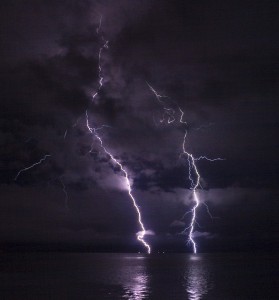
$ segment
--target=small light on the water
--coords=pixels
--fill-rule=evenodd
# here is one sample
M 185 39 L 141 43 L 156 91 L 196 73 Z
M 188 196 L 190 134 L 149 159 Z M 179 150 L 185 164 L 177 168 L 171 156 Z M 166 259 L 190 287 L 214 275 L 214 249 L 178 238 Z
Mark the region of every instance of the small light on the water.
M 191 261 L 196 261 L 201 260 L 201 257 L 197 255 L 191 255 L 190 258 Z

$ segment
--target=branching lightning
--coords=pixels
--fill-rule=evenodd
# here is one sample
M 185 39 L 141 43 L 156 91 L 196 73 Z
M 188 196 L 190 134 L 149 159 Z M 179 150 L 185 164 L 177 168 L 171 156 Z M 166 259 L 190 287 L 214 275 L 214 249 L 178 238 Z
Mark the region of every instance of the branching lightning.
M 17 174 L 14 179 L 14 181 L 16 181 L 21 173 L 31 169 L 36 166 L 39 165 L 44 162 L 47 158 L 48 157 L 52 156 L 50 155 L 46 154 L 48 155 L 46 155 L 37 162 L 36 162 L 33 164 L 20 170 Z
M 101 128 L 94 128 L 90 126 L 89 121 L 88 114 L 86 110 L 86 124 L 87 128 L 92 135 L 99 141 L 100 146 L 102 149 L 109 157 L 120 169 L 124 175 L 125 177 L 127 187 L 129 196 L 137 213 L 139 226 L 140 224 L 141 231 L 137 233 L 137 238 L 146 248 L 148 253 L 150 254 L 151 250 L 151 248 L 149 244 L 144 240 L 144 236 L 146 235 L 146 230 L 142 221 L 142 218 L 140 210 L 135 198 L 134 197 L 132 193 L 132 189 L 128 174 L 126 170 L 120 162 L 114 157 L 112 153 L 108 151 L 106 147 L 103 145 L 103 141 L 99 134 L 97 130 Z
M 129 197 L 131 200 L 137 214 L 137 219 L 140 229 L 137 233 L 137 239 L 146 249 L 149 255 L 151 252 L 151 248 L 149 244 L 145 241 L 145 237 L 148 233 L 143 223 L 140 208 L 132 192 L 132 184 L 129 178 L 129 174 L 120 161 L 104 146 L 103 141 L 101 137 L 97 132 L 105 127 L 109 127 L 111 126 L 104 125 L 100 127 L 95 128 L 90 126 L 90 124 L 87 110 L 85 111 L 86 119 L 86 126 L 92 137 L 98 141 L 101 148 L 109 157 L 113 162 L 113 163 L 119 167 L 125 178 L 127 188 Z M 109 41 L 105 39 L 101 32 L 102 22 L 102 16 L 101 14 L 98 26 L 96 29 L 96 33 L 100 36 L 102 43 L 99 49 L 98 56 L 98 86 L 96 90 L 92 95 L 92 103 L 103 87 L 104 83 L 104 78 L 102 64 L 102 59 L 103 51 L 108 48 Z M 17 174 L 14 179 L 16 181 L 21 173 L 31 169 L 38 165 L 42 164 L 50 155 L 46 154 L 43 158 L 29 166 L 19 170 Z M 66 187 L 60 176 L 59 181 L 62 187 L 65 198 L 65 205 L 68 209 L 68 201 L 69 199 Z M 77 127 L 79 123 L 81 118 L 78 118 L 72 127 Z M 64 133 L 63 138 L 65 140 L 68 134 L 68 129 L 66 129 Z M 93 150 L 93 143 L 89 152 L 90 154 Z M 172 113 L 167 113 L 167 109 L 168 110 L 166 107 L 166 116 Z
M 183 136 L 182 147 L 182 151 L 181 155 L 186 157 L 188 162 L 188 180 L 190 181 L 193 198 L 194 205 L 191 210 L 186 212 L 183 217 L 184 218 L 187 214 L 191 213 L 192 217 L 189 226 L 184 229 L 182 233 L 189 231 L 188 236 L 188 242 L 190 242 L 194 253 L 197 254 L 197 244 L 195 240 L 194 241 L 195 224 L 197 224 L 197 210 L 201 203 L 204 203 L 211 218 L 213 218 L 206 204 L 200 200 L 198 193 L 198 188 L 201 187 L 201 177 L 196 164 L 196 161 L 202 160 L 206 160 L 211 162 L 215 161 L 224 160 L 221 158 L 216 158 L 212 159 L 205 156 L 201 156 L 196 158 L 193 154 L 188 152 L 186 149 L 187 127 Z M 176 119 L 176 112 L 174 108 L 168 107 L 162 99 L 167 97 L 161 95 L 147 82 L 148 87 L 155 96 L 159 103 L 163 108 L 164 112 L 162 117 L 159 121 L 162 123 L 166 121 L 168 124 L 173 123 Z M 178 111 L 179 115 L 178 122 L 186 126 L 187 122 L 183 120 L 184 116 L 184 111 L 176 104 Z
M 190 153 L 186 151 L 185 146 L 187 134 L 187 130 L 186 129 L 185 134 L 183 139 L 182 150 L 183 148 L 183 153 L 187 156 L 189 168 L 188 177 L 191 183 L 191 187 L 193 192 L 194 203 L 194 207 L 192 209 L 192 216 L 190 224 L 189 239 L 189 240 L 192 244 L 193 248 L 193 251 L 196 255 L 197 249 L 196 243 L 193 237 L 194 227 L 196 220 L 196 211 L 200 204 L 200 200 L 197 194 L 197 189 L 200 184 L 200 175 L 199 173 L 196 165 L 194 156 Z M 192 170 L 193 168 L 196 178 L 196 180 L 193 179 L 192 174 Z
M 90 124 L 87 109 L 85 113 L 86 117 L 86 126 L 88 130 L 95 139 L 97 139 L 101 148 L 109 157 L 114 163 L 114 164 L 118 166 L 125 177 L 127 187 L 129 196 L 132 201 L 134 207 L 136 211 L 138 219 L 138 223 L 140 227 L 141 231 L 137 232 L 137 237 L 138 241 L 142 243 L 147 250 L 148 254 L 152 253 L 150 245 L 146 242 L 144 238 L 147 232 L 142 221 L 142 218 L 140 210 L 136 200 L 132 193 L 132 188 L 128 173 L 119 160 L 115 158 L 113 154 L 104 146 L 103 141 L 101 137 L 97 132 L 105 127 L 111 127 L 107 125 L 103 125 L 100 127 L 95 128 L 90 126 Z M 98 59 L 99 81 L 99 85 L 97 91 L 91 96 L 93 101 L 98 95 L 103 86 L 104 77 L 102 67 L 102 54 L 104 50 L 108 48 L 108 40 L 105 40 L 103 36 L 101 36 L 103 43 L 99 50 Z M 101 30 L 102 22 L 102 14 L 100 17 L 99 24 L 96 31 L 99 36 Z M 92 152 L 92 145 L 91 148 L 89 152 Z

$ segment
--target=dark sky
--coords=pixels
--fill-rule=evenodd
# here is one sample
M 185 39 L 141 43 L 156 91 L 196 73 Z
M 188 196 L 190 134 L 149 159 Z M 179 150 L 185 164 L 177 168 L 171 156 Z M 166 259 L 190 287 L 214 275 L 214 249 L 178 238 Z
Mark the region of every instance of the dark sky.
M 184 129 L 178 121 L 168 124 L 158 122 L 163 110 L 145 82 L 149 82 L 160 94 L 169 96 L 165 100 L 170 106 L 183 109 L 188 125 L 187 150 L 196 156 L 223 157 L 224 161 L 211 162 L 203 161 L 197 163 L 202 179 L 203 190 L 199 190 L 201 201 L 206 201 L 214 219 L 209 217 L 203 204 L 199 208 L 195 235 L 199 245 L 199 251 L 274 250 L 278 247 L 278 129 L 278 1 L 196 1 L 140 0 L 100 1 L 70 0 L 24 1 L 8 0 L 0 3 L 1 70 L 0 91 L 1 98 L 0 125 L 1 158 L 0 189 L 0 247 L 39 247 L 120 251 L 143 250 L 135 235 L 139 228 L 135 211 L 128 196 L 123 175 L 88 132 L 85 120 L 86 109 L 92 126 L 109 125 L 99 131 L 107 148 L 125 166 L 133 183 L 133 192 L 140 206 L 145 227 L 154 233 L 146 238 L 156 250 L 192 251 L 186 244 L 187 237 L 178 234 L 190 221 L 189 216 L 182 220 L 182 215 L 193 206 L 186 159 L 180 158 Z M 98 52 L 103 43 L 102 37 L 109 40 L 109 48 L 103 50 L 101 62 L 104 85 L 97 97 L 91 100 L 98 87 Z M 52 155 L 39 165 L 22 173 L 14 180 L 19 170 L 39 161 L 47 154 Z M 101 13 L 103 17 L 99 36 L 96 31 Z

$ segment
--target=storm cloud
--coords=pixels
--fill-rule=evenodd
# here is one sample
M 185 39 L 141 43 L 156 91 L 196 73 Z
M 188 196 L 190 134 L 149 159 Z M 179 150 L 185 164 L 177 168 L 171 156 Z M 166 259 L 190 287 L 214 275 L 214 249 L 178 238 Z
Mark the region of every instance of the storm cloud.
M 185 127 L 177 122 L 167 125 L 159 122 L 162 112 L 160 105 L 148 87 L 147 81 L 161 94 L 167 96 L 166 101 L 183 109 L 187 123 L 187 149 L 196 156 L 220 157 L 225 159 L 217 162 L 197 161 L 202 179 L 202 187 L 199 191 L 202 201 L 207 203 L 214 218 L 210 218 L 204 205 L 200 207 L 195 237 L 200 241 L 202 251 L 257 248 L 264 250 L 277 243 L 276 225 L 278 162 L 276 150 L 278 146 L 278 86 L 276 64 L 278 57 L 278 39 L 276 29 L 278 4 L 274 1 L 213 1 L 123 1 L 40 1 L 1 1 L 1 10 L 0 90 L 1 98 L 0 125 L 1 157 L 0 188 L 1 224 L 0 237 L 2 245 L 50 244 L 108 250 L 137 248 L 136 234 L 139 230 L 135 212 L 129 199 L 123 175 L 87 130 L 85 112 L 88 111 L 89 123 L 97 127 L 105 125 L 99 132 L 106 146 L 128 171 L 147 229 L 154 233 L 146 237 L 155 248 L 184 251 L 187 238 L 179 233 L 189 222 L 189 217 L 182 218 L 192 206 L 187 160 L 180 156 Z M 109 48 L 103 50 L 101 59 L 103 87 L 93 100 L 92 96 L 99 88 L 99 50 L 107 39 Z M 51 155 L 44 163 L 22 173 L 14 180 L 19 170 L 39 161 L 46 154 Z M 99 35 L 96 31 L 101 15 L 102 21 Z

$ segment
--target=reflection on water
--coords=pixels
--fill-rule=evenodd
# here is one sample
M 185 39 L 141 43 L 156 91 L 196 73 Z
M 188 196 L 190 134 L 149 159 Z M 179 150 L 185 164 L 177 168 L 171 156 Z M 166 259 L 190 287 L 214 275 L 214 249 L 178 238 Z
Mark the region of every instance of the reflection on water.
M 128 254 L 97 254 L 83 253 L 79 254 L 49 253 L 0 253 L 0 299 L 10 300 L 19 299 L 78 299 L 115 300 L 119 299 L 134 300 L 177 300 L 186 299 L 190 300 L 221 299 L 251 299 L 255 300 L 270 299 L 278 300 L 278 255 L 256 254 L 202 254 L 198 255 L 180 254 L 150 255 Z
M 186 290 L 188 294 L 189 300 L 198 300 L 202 299 L 202 296 L 206 294 L 211 287 L 209 279 L 209 272 L 206 267 L 201 256 L 195 255 L 194 255 L 189 258 L 188 265 L 188 267 L 184 275 Z
M 120 282 L 124 291 L 122 298 L 133 300 L 149 299 L 151 296 L 157 298 L 154 294 L 157 288 L 156 283 L 158 279 L 158 286 L 159 290 L 164 289 L 164 284 L 168 285 L 170 283 L 176 287 L 176 289 L 169 291 L 165 291 L 165 296 L 171 297 L 171 299 L 179 299 L 183 296 L 179 292 L 179 279 L 175 284 L 175 278 L 176 274 L 171 278 L 169 278 L 169 272 L 172 272 L 173 265 L 169 265 L 168 259 L 160 256 L 155 256 L 151 261 L 148 257 L 139 255 L 130 255 L 124 257 L 124 262 L 119 271 Z M 187 254 L 184 264 L 179 260 L 175 262 L 180 265 L 184 273 L 183 281 L 184 291 L 186 290 L 188 300 L 202 300 L 204 297 L 212 287 L 211 277 L 210 269 L 206 259 L 201 255 L 194 255 L 188 256 Z M 163 272 L 156 273 L 156 276 L 153 276 L 152 285 L 152 292 L 151 289 L 150 272 L 148 268 L 153 261 L 157 261 L 156 266 L 160 271 L 162 266 L 166 264 L 169 268 L 162 267 Z
M 147 274 L 145 262 L 145 257 L 137 256 L 125 258 L 133 261 L 134 259 L 135 264 L 132 263 L 132 270 L 130 266 L 131 265 L 131 261 L 130 261 L 128 266 L 124 267 L 123 267 L 122 271 L 129 275 L 126 279 L 125 283 L 123 285 L 125 293 L 123 296 L 123 298 L 131 300 L 135 300 L 148 299 L 149 293 L 149 277 Z M 138 264 L 138 260 L 140 259 L 141 261 L 139 266 Z
M 125 293 L 126 294 L 122 297 L 131 300 L 136 300 L 147 299 L 148 297 L 148 290 L 147 286 L 148 280 L 148 276 L 146 275 L 138 274 L 131 278 L 131 282 L 126 283 L 124 287 Z

